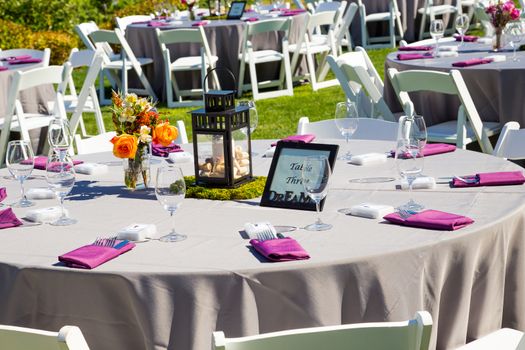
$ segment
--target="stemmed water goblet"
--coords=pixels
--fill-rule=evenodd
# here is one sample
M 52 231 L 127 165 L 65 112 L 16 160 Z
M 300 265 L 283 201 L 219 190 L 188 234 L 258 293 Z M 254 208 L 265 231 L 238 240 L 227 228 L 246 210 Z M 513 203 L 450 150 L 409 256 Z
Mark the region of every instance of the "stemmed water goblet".
M 11 175 L 19 181 L 21 186 L 21 199 L 13 206 L 22 207 L 29 207 L 35 204 L 26 198 L 24 187 L 24 182 L 30 175 L 34 167 L 34 156 L 31 145 L 28 141 L 16 140 L 18 141 L 11 141 L 8 143 L 6 155 L 6 165 Z
M 67 155 L 67 153 L 71 146 L 73 137 L 70 128 L 68 120 L 66 118 L 56 117 L 49 123 L 48 130 L 48 142 L 52 151 L 57 152 L 60 157 L 63 158 Z
M 55 194 L 60 201 L 61 211 L 62 213 L 59 219 L 51 223 L 51 225 L 60 226 L 75 224 L 77 220 L 68 217 L 65 212 L 64 207 L 64 203 L 65 197 L 69 194 L 73 187 L 75 182 L 75 172 L 72 159 L 67 153 L 63 154 L 59 151 L 52 151 L 47 160 L 46 167 L 46 179 L 49 187 Z
M 461 38 L 461 42 L 459 46 L 463 46 L 464 42 L 464 37 L 468 29 L 470 20 L 469 19 L 468 15 L 464 14 L 461 14 L 456 17 L 455 23 L 455 27 L 459 34 Z
M 258 124 L 258 112 L 254 101 L 250 100 L 246 101 L 239 101 L 237 105 L 240 107 L 248 107 L 249 109 L 250 128 L 250 132 L 251 138 L 253 138 L 253 134 Z M 243 129 L 241 129 L 241 133 L 242 131 L 247 137 L 247 130 Z M 252 151 L 252 156 L 254 156 L 258 154 Z
M 329 161 L 326 156 L 309 156 L 304 159 L 301 172 L 301 177 L 304 189 L 307 195 L 314 201 L 316 206 L 317 218 L 316 222 L 305 227 L 306 230 L 315 231 L 322 231 L 332 229 L 332 224 L 323 223 L 320 218 L 320 202 L 327 196 L 329 185 L 329 181 L 331 174 L 331 169 Z
M 431 21 L 430 26 L 430 34 L 432 38 L 436 41 L 436 44 L 434 56 L 437 56 L 439 52 L 439 39 L 443 37 L 444 33 L 444 24 L 443 20 L 439 19 L 436 19 Z
M 336 105 L 335 118 L 335 123 L 337 127 L 341 133 L 345 138 L 346 142 L 346 146 L 348 149 L 348 144 L 349 138 L 353 135 L 356 130 L 358 126 L 358 114 L 356 104 L 352 102 L 341 102 Z M 339 159 L 342 160 L 350 161 L 352 157 L 351 152 L 347 151 L 345 155 L 340 156 Z
M 157 199 L 164 209 L 169 212 L 173 222 L 173 226 L 171 231 L 168 235 L 162 236 L 159 240 L 163 242 L 175 242 L 185 240 L 188 236 L 175 232 L 175 222 L 173 218 L 176 211 L 180 206 L 184 198 L 185 198 L 186 188 L 183 174 L 180 168 L 172 165 L 165 165 L 157 169 L 155 192 Z
M 516 22 L 511 22 L 506 25 L 505 30 L 505 34 L 509 37 L 511 46 L 513 50 L 513 55 L 512 57 L 513 61 L 520 61 L 516 54 L 516 51 L 523 37 L 524 33 L 523 23 L 520 21 L 514 21 Z

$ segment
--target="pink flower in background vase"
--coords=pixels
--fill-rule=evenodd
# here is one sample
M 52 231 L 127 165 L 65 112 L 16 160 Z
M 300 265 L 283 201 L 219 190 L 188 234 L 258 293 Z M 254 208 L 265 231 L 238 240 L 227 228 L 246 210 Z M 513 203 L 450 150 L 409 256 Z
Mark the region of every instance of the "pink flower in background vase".
M 492 25 L 496 28 L 503 28 L 510 21 L 519 19 L 520 15 L 520 10 L 516 8 L 513 1 L 509 0 L 503 3 L 502 0 L 498 0 L 497 4 L 492 4 L 484 11 L 490 16 Z

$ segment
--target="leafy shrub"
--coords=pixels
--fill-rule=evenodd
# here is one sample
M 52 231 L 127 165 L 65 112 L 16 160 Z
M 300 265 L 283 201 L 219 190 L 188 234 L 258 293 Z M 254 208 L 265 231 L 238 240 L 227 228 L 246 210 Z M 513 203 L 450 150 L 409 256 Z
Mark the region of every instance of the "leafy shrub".
M 45 31 L 43 32 L 39 32 L 33 33 L 32 47 L 36 49 L 43 49 L 47 47 L 51 49 L 51 55 L 50 64 L 63 64 L 68 58 L 72 48 L 78 47 L 79 43 L 78 36 L 63 32 Z
M 0 19 L 0 48 L 4 49 L 19 48 L 29 48 L 32 36 L 32 31 L 24 26 L 8 21 Z

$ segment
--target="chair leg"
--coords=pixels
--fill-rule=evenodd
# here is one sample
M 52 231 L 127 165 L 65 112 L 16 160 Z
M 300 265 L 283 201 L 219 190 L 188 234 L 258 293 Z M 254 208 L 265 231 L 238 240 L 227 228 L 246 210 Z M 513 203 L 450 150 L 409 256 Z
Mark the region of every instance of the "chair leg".
M 93 85 L 90 89 L 90 95 L 92 99 L 93 105 L 95 112 L 95 118 L 99 134 L 105 133 L 106 132 L 102 114 L 99 103 L 94 86 Z
M 259 97 L 259 89 L 256 71 L 256 66 L 254 62 L 254 58 L 250 51 L 248 61 L 249 59 L 250 80 L 252 91 L 254 101 L 255 99 L 256 101 Z
M 317 91 L 318 89 L 316 77 L 316 73 L 314 61 L 313 54 L 307 52 L 306 54 L 308 70 L 309 70 L 309 79 L 312 86 L 313 91 Z
M 287 92 L 290 96 L 293 96 L 293 85 L 291 72 L 291 68 L 289 55 L 285 51 L 283 55 L 284 57 L 285 77 L 286 80 Z
M 242 95 L 244 86 L 245 74 L 245 67 L 246 63 L 243 56 L 240 62 L 239 78 L 238 79 L 237 97 L 240 98 Z
M 421 22 L 420 26 L 419 35 L 418 37 L 420 41 L 421 40 L 423 39 L 424 30 L 426 23 L 426 10 L 425 8 L 425 13 L 422 14 Z

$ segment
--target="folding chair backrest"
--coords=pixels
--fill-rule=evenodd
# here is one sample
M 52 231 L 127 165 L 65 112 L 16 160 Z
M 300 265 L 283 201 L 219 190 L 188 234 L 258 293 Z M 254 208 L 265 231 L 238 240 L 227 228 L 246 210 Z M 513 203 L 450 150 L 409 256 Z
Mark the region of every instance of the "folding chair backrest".
M 346 7 L 346 2 L 333 1 L 331 2 L 322 2 L 317 5 L 315 9 L 315 13 L 330 11 L 336 11 L 342 8 L 343 12 Z
M 308 22 L 307 29 L 308 27 L 308 32 L 313 32 L 313 30 L 320 26 L 327 25 L 331 27 L 333 27 L 334 23 L 334 21 L 337 11 L 324 11 L 326 12 L 321 12 L 310 15 Z
M 290 18 L 283 18 L 279 19 L 274 19 L 257 22 L 248 23 L 247 30 L 247 34 L 248 38 L 252 36 L 260 33 L 271 32 L 276 32 L 281 31 L 287 33 L 289 30 L 291 21 Z
M 47 48 L 43 50 L 27 49 L 12 49 L 0 51 L 0 58 L 9 57 L 19 56 L 24 55 L 29 55 L 33 58 L 40 59 L 42 60 L 41 66 L 48 66 L 50 59 L 50 50 L 51 49 Z
M 75 134 L 74 138 L 77 150 L 77 154 L 81 155 L 84 154 L 88 154 L 106 152 L 111 152 L 113 146 L 110 140 L 115 136 L 117 132 L 111 131 L 105 133 L 96 135 L 91 137 L 82 139 L 79 134 Z
M 493 155 L 509 159 L 525 159 L 525 129 L 520 129 L 520 123 L 512 121 L 505 124 L 499 137 L 496 145 L 494 149 Z M 522 341 L 524 344 L 525 346 L 525 341 Z
M 357 14 L 358 7 L 356 3 L 350 3 L 347 8 L 345 13 L 339 26 L 336 26 L 334 33 L 335 40 L 338 44 L 342 42 L 342 40 L 347 32 L 349 33 L 349 28 L 353 19 L 354 19 L 356 12 Z
M 367 323 L 289 330 L 239 338 L 226 338 L 223 332 L 213 332 L 213 350 L 264 350 L 269 349 L 276 350 L 293 349 L 310 350 L 328 348 L 332 350 L 363 349 L 386 350 L 427 350 L 429 343 L 432 324 L 431 315 L 427 312 L 417 312 L 416 319 L 402 322 Z
M 61 328 L 59 332 L 54 332 L 28 328 L 0 325 L 0 343 L 3 348 L 11 350 L 25 350 L 29 349 L 36 350 L 90 350 L 81 331 L 77 326 L 65 326 Z
M 157 29 L 157 34 L 159 42 L 161 45 L 166 45 L 178 43 L 200 43 L 204 49 L 204 52 L 209 61 L 211 58 L 211 52 L 203 27 L 198 27 L 196 28 L 181 29 L 167 30 L 161 30 Z
M 84 44 L 88 49 L 95 50 L 95 47 L 93 43 L 89 38 L 89 34 L 100 29 L 99 28 L 98 26 L 94 21 L 87 22 L 79 24 L 75 26 L 75 30 L 81 39 Z
M 74 70 L 74 68 L 85 67 L 89 67 L 93 61 L 94 58 L 97 54 L 97 52 L 92 50 L 79 50 L 76 48 L 72 49 L 72 50 L 68 59 L 68 61 L 71 65 Z
M 127 26 L 136 22 L 143 22 L 148 21 L 152 19 L 152 15 L 131 15 L 133 16 L 119 17 L 115 17 L 115 21 L 118 28 L 124 32 L 125 32 Z
M 89 37 L 97 47 L 96 43 L 106 43 L 115 45 L 119 45 L 121 44 L 119 39 L 116 34 L 115 31 L 109 30 L 97 30 L 90 33 Z

